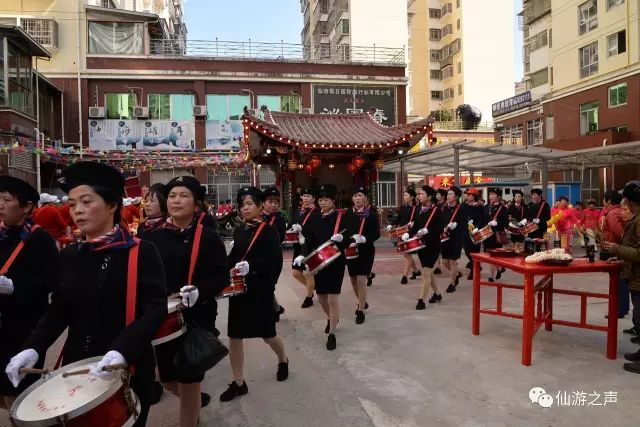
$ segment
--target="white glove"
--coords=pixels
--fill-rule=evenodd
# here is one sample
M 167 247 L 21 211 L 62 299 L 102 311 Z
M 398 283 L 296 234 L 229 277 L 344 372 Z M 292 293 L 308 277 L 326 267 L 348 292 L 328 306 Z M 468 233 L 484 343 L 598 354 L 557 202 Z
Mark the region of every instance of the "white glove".
M 249 263 L 246 261 L 242 261 L 238 263 L 236 263 L 235 267 L 238 271 L 239 276 L 246 276 L 249 272 L 250 268 L 249 267 Z
M 474 222 L 472 219 L 468 221 L 468 224 L 473 224 Z
M 428 234 L 428 229 L 426 228 L 422 228 L 418 230 L 417 233 L 418 236 L 423 236 Z
M 472 232 L 472 234 L 478 233 L 479 231 L 479 229 L 478 228 L 474 228 Z
M 199 290 L 194 286 L 183 286 L 180 290 L 179 294 L 182 299 L 182 304 L 186 307 L 190 307 L 194 306 L 199 296 Z
M 229 245 L 231 249 L 234 245 L 234 241 L 232 240 Z
M 334 242 L 340 243 L 342 242 L 344 237 L 343 236 L 342 234 L 335 234 L 331 237 L 330 241 L 331 239 Z
M 414 222 L 410 222 L 407 224 L 410 229 L 414 224 Z
M 539 224 L 540 222 L 541 221 L 537 218 L 535 218 L 532 220 L 534 224 Z
M 39 358 L 38 353 L 33 349 L 28 349 L 19 353 L 12 357 L 6 367 L 5 372 L 13 385 L 16 389 L 20 382 L 25 376 L 25 374 L 18 373 L 21 368 L 32 368 L 37 362 Z
M 392 225 L 388 225 L 386 228 L 387 231 L 391 231 L 393 228 L 393 226 Z
M 528 219 L 522 219 L 519 223 L 518 221 L 518 226 L 522 226 L 526 225 L 528 221 L 526 220 Z
M 497 221 L 493 220 L 489 222 L 488 225 L 492 227 L 496 227 L 498 225 Z
M 457 226 L 457 222 L 452 222 L 446 226 L 451 230 L 455 230 L 455 229 Z
M 298 224 L 293 224 L 291 228 L 292 231 L 298 233 L 300 233 L 302 231 L 302 227 Z
M 362 235 L 358 234 L 354 235 L 352 237 L 356 244 L 362 244 L 366 243 L 366 237 Z
M 298 235 L 298 242 L 301 246 L 302 245 L 304 244 L 306 240 L 304 236 L 300 233 Z
M 11 295 L 14 291 L 14 287 L 13 283 L 11 279 L 5 276 L 0 276 L 0 294 L 9 295 Z
M 299 256 L 297 256 L 293 261 L 293 265 L 298 266 L 302 266 L 305 257 L 301 255 Z
M 411 238 L 410 237 L 409 233 L 404 233 L 401 238 L 402 240 L 406 242 L 407 241 Z
M 101 360 L 96 364 L 89 367 L 90 372 L 89 373 L 92 377 L 97 377 L 104 380 L 109 381 L 115 378 L 117 371 L 104 371 L 103 367 L 110 365 L 127 363 L 126 362 L 122 354 L 114 350 L 111 350 L 105 354 Z

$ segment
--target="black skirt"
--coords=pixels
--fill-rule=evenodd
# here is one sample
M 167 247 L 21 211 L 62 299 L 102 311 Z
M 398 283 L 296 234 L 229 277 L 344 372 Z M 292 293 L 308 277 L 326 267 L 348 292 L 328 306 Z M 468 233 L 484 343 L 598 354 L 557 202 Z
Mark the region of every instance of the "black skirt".
M 440 256 L 440 246 L 436 247 L 435 248 L 433 244 L 417 252 L 420 262 L 422 267 L 427 268 L 433 268 L 435 264 Z
M 335 260 L 329 265 L 320 271 L 315 276 L 315 290 L 318 295 L 330 294 L 340 294 L 344 275 L 345 261 L 344 254 L 343 254 Z
M 371 273 L 375 256 L 375 248 L 373 244 L 368 244 L 364 244 L 358 245 L 358 258 L 346 261 L 349 277 L 359 276 L 367 276 Z
M 174 363 L 174 357 L 183 340 L 183 335 L 175 339 L 154 347 L 156 356 L 157 366 L 161 382 L 164 383 L 178 382 L 184 384 L 201 383 L 204 378 L 204 374 L 192 377 L 181 377 L 177 372 Z
M 229 302 L 228 325 L 228 338 L 272 338 L 276 336 L 275 317 L 273 303 L 273 292 L 266 291 L 268 289 L 274 290 L 274 284 L 265 286 L 265 291 L 252 292 L 251 291 L 241 295 L 230 297 Z
M 446 241 L 441 244 L 441 253 L 443 259 L 452 260 L 458 260 L 461 256 L 463 245 L 463 239 L 457 236 L 455 236 Z

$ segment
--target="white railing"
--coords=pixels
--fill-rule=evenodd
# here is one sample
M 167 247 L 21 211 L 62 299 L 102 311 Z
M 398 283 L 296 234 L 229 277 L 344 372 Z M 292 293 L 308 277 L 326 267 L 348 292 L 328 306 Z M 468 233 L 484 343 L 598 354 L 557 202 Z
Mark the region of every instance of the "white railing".
M 433 130 L 468 130 L 489 131 L 493 132 L 494 128 L 492 123 L 487 121 L 478 123 L 478 126 L 472 129 L 465 129 L 468 128 L 462 121 L 456 120 L 450 121 L 435 121 L 433 124 Z
M 389 65 L 405 65 L 405 48 L 393 48 L 373 46 L 368 47 L 343 45 L 335 47 L 323 46 L 310 44 L 272 43 L 250 41 L 196 40 L 185 40 L 175 39 L 171 40 L 159 39 L 152 39 L 150 43 L 150 54 L 161 56 L 192 56 L 222 59 L 234 59 L 264 61 L 268 60 L 281 61 L 331 62 L 336 63 L 371 63 Z M 184 48 L 176 48 L 177 45 Z

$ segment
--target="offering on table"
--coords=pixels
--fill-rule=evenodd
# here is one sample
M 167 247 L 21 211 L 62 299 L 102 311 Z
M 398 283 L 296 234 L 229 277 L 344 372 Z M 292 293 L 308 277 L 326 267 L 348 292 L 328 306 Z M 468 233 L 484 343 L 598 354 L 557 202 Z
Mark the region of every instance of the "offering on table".
M 542 263 L 563 265 L 567 265 L 573 261 L 572 256 L 564 251 L 564 249 L 560 249 L 556 248 L 551 250 L 541 252 L 537 252 L 525 258 L 525 262 L 530 263 Z

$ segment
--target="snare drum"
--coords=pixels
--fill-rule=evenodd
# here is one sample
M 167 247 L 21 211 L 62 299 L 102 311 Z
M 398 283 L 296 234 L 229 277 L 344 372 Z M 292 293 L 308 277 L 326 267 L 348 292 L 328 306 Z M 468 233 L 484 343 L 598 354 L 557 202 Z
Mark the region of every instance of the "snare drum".
M 185 333 L 186 329 L 181 311 L 181 301 L 179 300 L 173 299 L 168 301 L 168 313 L 159 329 L 156 333 L 155 338 L 151 341 L 152 345 L 159 345 L 172 340 L 180 336 Z
M 359 255 L 358 250 L 357 244 L 353 243 L 345 249 L 345 255 L 346 259 L 350 260 L 353 259 L 357 259 Z
M 525 236 L 529 234 L 538 230 L 539 229 L 538 225 L 532 222 L 530 222 L 520 228 L 520 234 L 521 234 Z
M 474 243 L 478 244 L 489 238 L 493 235 L 493 232 L 490 226 L 486 226 L 471 235 L 471 238 Z
M 291 230 L 286 230 L 285 235 L 284 243 L 292 244 L 299 243 L 299 237 L 298 233 Z
M 422 241 L 421 237 L 416 236 L 406 241 L 398 242 L 398 251 L 406 254 L 409 253 L 413 253 L 418 251 L 426 247 Z
M 308 256 L 304 260 L 304 262 L 307 266 L 311 274 L 316 274 L 331 263 L 336 259 L 341 256 L 341 253 L 333 241 L 329 240 L 320 246 Z
M 409 229 L 409 228 L 408 224 L 403 226 L 394 228 L 389 231 L 389 236 L 393 238 L 401 238 L 403 234 L 408 233 Z
M 31 427 L 64 425 L 70 427 L 80 427 L 89 426 L 93 427 L 132 426 L 140 412 L 140 402 L 121 375 L 108 381 L 85 374 L 63 377 L 61 373 L 89 368 L 93 364 L 98 363 L 103 357 L 94 357 L 66 365 L 34 383 L 18 396 L 11 408 L 10 415 L 14 425 Z
M 238 275 L 236 270 L 232 269 L 230 272 L 230 284 L 222 290 L 218 297 L 219 298 L 224 298 L 231 297 L 239 295 L 246 293 L 247 289 L 244 276 Z
M 507 230 L 510 234 L 517 235 L 521 235 L 521 233 L 522 229 L 516 225 L 511 223 L 507 225 Z

